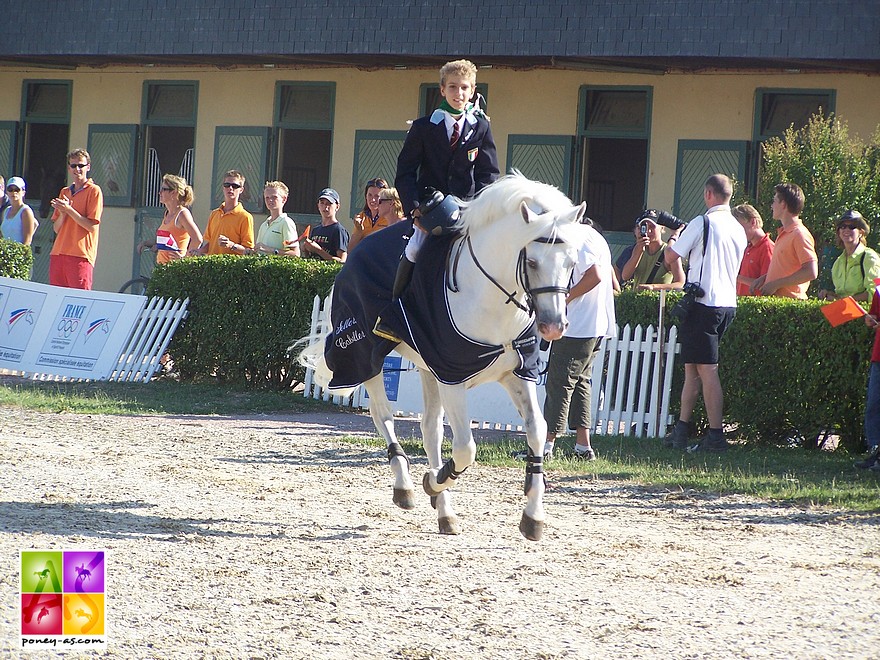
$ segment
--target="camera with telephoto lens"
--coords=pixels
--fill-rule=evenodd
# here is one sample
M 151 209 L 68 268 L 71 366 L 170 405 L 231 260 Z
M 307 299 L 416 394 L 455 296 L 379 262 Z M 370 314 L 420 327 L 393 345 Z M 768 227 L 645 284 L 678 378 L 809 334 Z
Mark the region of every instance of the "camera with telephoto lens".
M 678 230 L 681 226 L 682 227 L 688 224 L 672 214 L 665 211 L 659 211 L 657 215 L 657 223 L 674 231 Z
M 705 292 L 702 288 L 699 283 L 691 282 L 686 282 L 683 288 L 684 294 L 670 311 L 670 314 L 678 319 L 682 322 L 686 321 L 696 303 L 696 298 L 704 296 Z

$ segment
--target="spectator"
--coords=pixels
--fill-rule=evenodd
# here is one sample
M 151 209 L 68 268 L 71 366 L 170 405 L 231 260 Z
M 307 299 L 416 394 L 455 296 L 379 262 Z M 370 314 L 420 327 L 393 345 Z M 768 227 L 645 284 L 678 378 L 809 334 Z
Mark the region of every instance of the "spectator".
M 270 181 L 265 184 L 263 194 L 265 205 L 270 214 L 269 218 L 262 223 L 257 235 L 257 241 L 253 249 L 245 252 L 300 257 L 300 251 L 295 223 L 282 210 L 288 199 L 289 193 L 288 187 L 282 181 Z
M 803 209 L 805 200 L 803 192 L 798 185 L 790 183 L 781 183 L 776 186 L 773 200 L 771 206 L 774 218 L 782 223 L 775 244 L 768 271 L 765 275 L 756 278 L 750 287 L 750 293 L 755 294 L 804 299 L 810 282 L 816 279 L 818 272 L 818 264 L 813 237 L 801 220 L 799 215 Z
M 366 182 L 364 193 L 364 208 L 353 219 L 353 229 L 349 246 L 349 251 L 353 249 L 361 239 L 388 224 L 380 224 L 381 218 L 379 208 L 379 197 L 380 191 L 388 187 L 387 181 L 381 178 L 374 178 Z
M 866 247 L 866 236 L 871 230 L 859 211 L 848 210 L 838 220 L 836 230 L 837 244 L 843 248 L 843 253 L 837 258 L 832 267 L 832 280 L 835 291 L 819 290 L 819 298 L 832 299 L 850 296 L 859 301 L 867 301 L 871 299 L 876 287 L 874 280 L 880 276 L 880 256 L 873 249 Z
M 155 241 L 142 241 L 138 246 L 138 252 L 149 249 L 156 253 L 157 264 L 164 264 L 187 255 L 190 243 L 201 245 L 203 238 L 201 232 L 196 224 L 188 207 L 192 205 L 194 198 L 193 190 L 182 177 L 170 174 L 164 174 L 160 191 L 160 200 L 166 208 L 162 222 L 157 229 Z
M 253 216 L 242 207 L 239 199 L 246 181 L 244 176 L 238 170 L 229 170 L 224 176 L 223 186 L 224 202 L 211 213 L 202 242 L 195 254 L 241 254 L 254 247 Z
M 725 452 L 727 445 L 722 428 L 723 392 L 718 371 L 719 356 L 718 351 L 719 342 L 735 316 L 737 275 L 747 242 L 744 232 L 731 213 L 729 203 L 732 193 L 732 183 L 726 175 L 714 174 L 707 179 L 703 194 L 708 211 L 689 223 L 676 243 L 667 250 L 666 262 L 670 267 L 673 261 L 686 256 L 689 262 L 688 285 L 697 285 L 696 303 L 681 324 L 681 355 L 685 365 L 685 380 L 681 396 L 680 416 L 665 444 L 680 449 L 688 448 L 693 410 L 701 391 L 709 421 L 708 435 L 692 450 Z
M 344 263 L 347 257 L 349 237 L 347 230 L 339 223 L 336 217 L 339 206 L 339 195 L 333 188 L 324 188 L 319 195 L 317 206 L 322 218 L 321 224 L 312 228 L 309 237 L 304 239 L 302 243 L 302 248 L 308 258 L 315 258 Z
M 552 342 L 545 387 L 546 395 L 543 411 L 548 427 L 544 453 L 545 458 L 552 458 L 556 437 L 568 428 L 576 429 L 575 458 L 595 461 L 596 455 L 591 445 L 592 366 L 603 337 L 616 336 L 613 284 L 614 277 L 609 246 L 604 238 L 591 226 L 584 226 L 585 240 L 579 250 L 572 276 L 573 285 L 566 299 L 568 320 L 570 324 L 562 338 Z
M 435 204 L 432 214 L 434 226 L 422 227 L 419 207 L 424 191 L 439 191 L 439 198 L 450 194 L 462 199 L 468 199 L 496 180 L 499 172 L 495 145 L 488 118 L 479 106 L 470 102 L 476 93 L 476 66 L 468 60 L 446 62 L 440 70 L 440 93 L 443 99 L 439 107 L 429 115 L 415 120 L 412 124 L 398 158 L 395 182 L 405 212 L 413 218 L 415 228 L 402 256 L 393 285 L 392 297 L 395 301 L 408 285 L 418 253 L 429 232 L 448 232 L 458 214 L 449 212 L 449 205 Z M 392 341 L 401 341 L 391 329 L 384 326 L 380 317 L 373 331 Z
M 10 177 L 6 187 L 6 196 L 9 202 L 0 212 L 0 232 L 4 238 L 30 246 L 35 232 L 39 224 L 32 209 L 24 203 L 26 188 L 26 184 L 22 177 Z
M 93 282 L 94 266 L 96 259 L 101 218 L 103 211 L 103 196 L 101 188 L 88 177 L 90 169 L 90 156 L 85 149 L 75 149 L 66 156 L 73 183 L 60 191 L 59 196 L 51 200 L 53 229 L 56 237 L 50 256 L 49 281 L 51 285 L 91 290 Z
M 0 214 L 10 205 L 10 201 L 8 197 L 5 193 L 5 185 L 4 178 L 0 175 Z
M 748 204 L 742 204 L 735 207 L 730 211 L 744 229 L 748 243 L 745 251 L 737 280 L 737 295 L 742 296 L 754 295 L 750 292 L 750 287 L 757 278 L 767 274 L 774 247 L 774 243 L 763 229 L 763 221 L 758 211 L 752 206 Z
M 855 464 L 856 468 L 867 469 L 880 472 L 880 293 L 874 292 L 869 314 L 865 316 L 866 325 L 874 330 L 874 339 L 869 372 L 864 421 L 866 441 L 869 452 L 867 457 Z
M 666 247 L 677 239 L 680 232 L 680 228 L 671 235 L 667 242 L 662 241 L 662 230 L 657 222 L 658 213 L 650 209 L 638 217 L 633 232 L 636 239 L 635 244 L 627 248 L 616 261 L 621 283 L 631 282 L 635 288 L 646 290 L 679 289 L 685 284 L 685 274 L 680 260 L 673 261 L 674 272 L 667 270 L 664 257 Z
M 360 234 L 356 231 L 353 233 L 349 242 L 349 252 L 355 248 L 362 238 L 379 230 L 397 223 L 404 218 L 404 215 L 401 202 L 395 187 L 388 187 L 379 191 L 378 196 L 378 218 L 376 223 L 367 231 L 361 232 Z

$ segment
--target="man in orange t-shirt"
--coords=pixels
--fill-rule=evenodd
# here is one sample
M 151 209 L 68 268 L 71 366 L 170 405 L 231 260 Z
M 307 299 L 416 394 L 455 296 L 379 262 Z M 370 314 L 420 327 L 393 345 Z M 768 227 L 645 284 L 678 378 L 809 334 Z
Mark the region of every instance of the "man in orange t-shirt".
M 801 299 L 807 299 L 806 293 L 810 282 L 818 277 L 818 263 L 813 236 L 804 225 L 799 216 L 804 206 L 804 194 L 800 187 L 791 183 L 782 183 L 775 186 L 775 192 L 771 207 L 773 218 L 780 221 L 782 225 L 777 235 L 768 271 L 765 275 L 754 280 L 750 288 L 751 293 Z
M 94 265 L 96 260 L 100 223 L 103 210 L 103 196 L 101 188 L 88 177 L 90 169 L 90 156 L 85 149 L 75 149 L 66 156 L 73 183 L 60 191 L 59 196 L 50 202 L 54 212 L 52 216 L 53 227 L 56 237 L 50 256 L 49 281 L 51 285 L 88 290 L 92 288 Z

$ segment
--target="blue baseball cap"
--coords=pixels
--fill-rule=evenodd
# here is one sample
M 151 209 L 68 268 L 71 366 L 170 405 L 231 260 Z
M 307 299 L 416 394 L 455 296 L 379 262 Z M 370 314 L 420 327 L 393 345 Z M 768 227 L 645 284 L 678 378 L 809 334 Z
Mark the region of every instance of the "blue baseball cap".
M 338 192 L 331 188 L 325 188 L 320 192 L 318 200 L 325 199 L 332 202 L 336 204 L 340 204 L 340 198 Z

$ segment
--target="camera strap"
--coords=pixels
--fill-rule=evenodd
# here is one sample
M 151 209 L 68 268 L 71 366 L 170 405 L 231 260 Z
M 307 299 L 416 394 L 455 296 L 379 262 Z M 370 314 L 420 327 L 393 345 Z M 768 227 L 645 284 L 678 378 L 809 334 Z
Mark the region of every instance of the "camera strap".
M 707 215 L 701 215 L 703 222 L 703 227 L 702 250 L 700 272 L 700 281 L 696 282 L 701 287 L 702 274 L 708 240 L 709 226 L 709 221 Z

